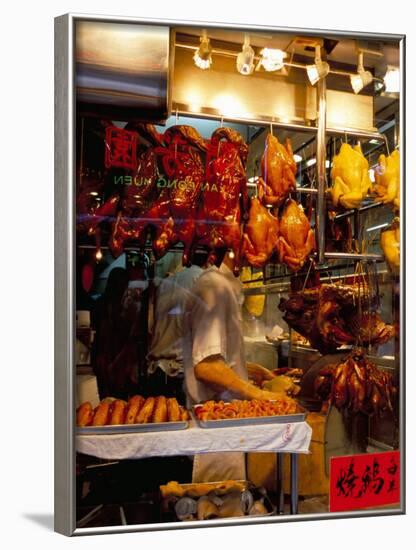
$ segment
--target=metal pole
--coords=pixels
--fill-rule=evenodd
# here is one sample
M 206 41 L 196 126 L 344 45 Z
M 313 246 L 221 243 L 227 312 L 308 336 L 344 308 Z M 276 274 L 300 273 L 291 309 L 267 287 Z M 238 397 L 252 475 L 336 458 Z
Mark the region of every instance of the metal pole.
M 277 514 L 279 515 L 284 513 L 284 500 L 283 477 L 283 453 L 276 453 L 276 479 L 277 485 L 276 489 L 277 497 Z
M 326 79 L 323 78 L 318 81 L 317 87 L 318 103 L 318 120 L 317 143 L 317 160 L 316 164 L 317 176 L 317 186 L 318 190 L 315 213 L 316 219 L 316 238 L 318 253 L 318 264 L 323 264 L 325 261 L 325 203 L 326 181 Z
M 291 482 L 290 493 L 291 491 L 290 500 L 290 514 L 298 514 L 298 457 L 296 453 L 290 453 L 290 478 Z

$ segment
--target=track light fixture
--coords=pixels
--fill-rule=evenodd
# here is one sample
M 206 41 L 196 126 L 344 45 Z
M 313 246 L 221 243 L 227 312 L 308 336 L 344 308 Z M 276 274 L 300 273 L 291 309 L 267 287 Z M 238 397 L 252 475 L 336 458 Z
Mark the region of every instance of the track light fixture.
M 277 49 L 264 48 L 261 52 L 261 58 L 260 63 L 266 71 L 270 72 L 279 70 L 283 68 L 284 64 L 284 59 L 287 53 L 281 50 Z
M 363 52 L 359 50 L 358 56 L 357 73 L 350 76 L 351 85 L 353 90 L 356 95 L 365 87 L 370 84 L 373 80 L 373 76 L 371 72 L 364 69 L 363 62 Z
M 321 46 L 317 45 L 315 48 L 315 63 L 312 65 L 307 65 L 306 69 L 311 85 L 314 85 L 320 80 L 328 75 L 330 69 L 329 64 L 321 59 Z
M 243 46 L 242 51 L 238 54 L 236 63 L 238 71 L 243 75 L 248 75 L 252 73 L 254 69 L 254 62 L 255 52 L 251 47 L 249 43 L 249 36 L 247 33 L 244 38 L 244 42 Z
M 212 63 L 212 56 L 211 54 L 212 50 L 209 39 L 205 30 L 204 29 L 200 38 L 200 44 L 199 48 L 195 52 L 193 57 L 195 65 L 199 68 L 204 70 L 209 69 Z

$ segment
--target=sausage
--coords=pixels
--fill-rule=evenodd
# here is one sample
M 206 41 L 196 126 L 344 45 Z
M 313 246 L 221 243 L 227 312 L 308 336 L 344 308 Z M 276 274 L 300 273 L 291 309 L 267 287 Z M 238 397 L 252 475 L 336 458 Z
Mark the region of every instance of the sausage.
M 150 423 L 152 418 L 153 410 L 155 405 L 155 401 L 156 401 L 154 397 L 150 397 L 148 398 L 147 398 L 143 406 L 140 411 L 136 417 L 136 423 Z
M 90 425 L 93 419 L 93 408 L 90 402 L 85 402 L 78 407 L 77 412 L 76 421 L 78 426 L 82 427 Z
M 110 403 L 106 402 L 101 402 L 96 408 L 94 412 L 94 416 L 92 424 L 94 426 L 102 426 L 108 424 L 110 413 Z
M 125 423 L 126 402 L 124 400 L 117 399 L 112 403 L 110 425 L 120 425 Z
M 180 420 L 183 421 L 188 421 L 189 419 L 189 413 L 187 409 L 181 406 L 180 407 L 180 413 L 181 415 Z
M 167 422 L 168 418 L 167 408 L 166 397 L 162 396 L 159 396 L 156 400 L 154 408 L 153 417 L 152 422 L 155 423 Z
M 168 397 L 167 402 L 168 422 L 176 422 L 180 421 L 181 417 L 180 409 L 177 401 L 176 398 L 169 398 Z
M 134 424 L 137 416 L 143 405 L 145 401 L 143 397 L 139 395 L 135 395 L 129 399 L 126 416 L 126 424 Z

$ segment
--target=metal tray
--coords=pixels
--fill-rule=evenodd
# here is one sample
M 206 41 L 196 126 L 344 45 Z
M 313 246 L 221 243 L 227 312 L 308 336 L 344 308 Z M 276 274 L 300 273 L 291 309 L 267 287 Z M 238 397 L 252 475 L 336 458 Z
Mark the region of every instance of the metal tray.
M 271 424 L 282 424 L 300 422 L 305 421 L 307 412 L 303 407 L 299 406 L 299 412 L 288 415 L 281 415 L 257 417 L 241 418 L 210 420 L 203 421 L 198 418 L 195 411 L 198 407 L 202 406 L 202 404 L 194 405 L 192 413 L 199 427 L 204 428 L 215 428 L 252 425 Z
M 189 421 L 180 421 L 178 422 L 150 423 L 142 424 L 112 425 L 77 427 L 77 435 L 114 435 L 119 434 L 140 433 L 151 432 L 184 430 L 189 427 Z

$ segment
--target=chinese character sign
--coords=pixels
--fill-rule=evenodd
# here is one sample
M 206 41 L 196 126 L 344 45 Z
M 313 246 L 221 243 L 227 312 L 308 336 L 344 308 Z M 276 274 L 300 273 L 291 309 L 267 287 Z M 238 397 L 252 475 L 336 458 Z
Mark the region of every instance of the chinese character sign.
M 111 126 L 106 128 L 105 141 L 105 168 L 121 168 L 135 170 L 137 166 L 137 133 Z
M 330 460 L 330 512 L 346 511 L 399 503 L 400 499 L 400 455 L 399 451 L 335 457 Z

